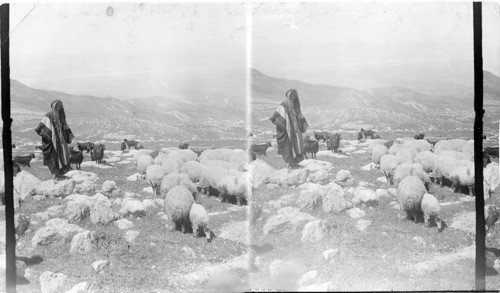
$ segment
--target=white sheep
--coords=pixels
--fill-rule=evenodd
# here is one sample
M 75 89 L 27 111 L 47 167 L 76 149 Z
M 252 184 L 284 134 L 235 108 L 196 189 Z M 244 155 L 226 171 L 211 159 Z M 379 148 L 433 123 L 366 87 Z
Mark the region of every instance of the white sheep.
M 146 173 L 146 181 L 150 184 L 153 189 L 154 194 L 157 195 L 159 192 L 159 188 L 161 184 L 161 182 L 166 173 L 162 167 L 155 164 L 154 164 L 147 166 Z
M 179 172 L 186 173 L 193 182 L 197 182 L 200 181 L 201 177 L 202 177 L 203 169 L 207 168 L 206 166 L 197 161 L 186 161 L 181 167 Z
M 422 151 L 417 154 L 414 159 L 414 162 L 417 163 L 421 164 L 423 168 L 425 171 L 430 173 L 434 172 L 434 171 L 436 167 L 436 163 L 438 160 L 438 156 L 434 153 L 430 151 Z
M 217 183 L 216 187 L 222 202 L 227 201 L 227 197 L 232 196 L 236 196 L 238 206 L 241 206 L 241 198 L 247 198 L 247 188 L 249 185 L 245 176 L 242 172 L 237 172 L 241 174 L 238 174 L 235 172 L 231 172 L 221 178 Z
M 398 143 L 394 142 L 394 143 L 389 149 L 389 154 L 395 155 L 400 151 L 404 149 L 404 146 L 400 143 Z
M 456 151 L 461 152 L 464 146 L 467 142 L 466 140 L 460 139 L 451 139 L 449 140 L 441 140 L 436 143 L 433 148 L 433 151 L 437 153 L 438 151 L 445 150 L 452 150 Z
M 378 145 L 383 145 L 388 141 L 384 139 L 374 139 L 368 146 L 369 151 L 373 153 L 374 148 Z
M 395 170 L 393 178 L 393 182 L 396 187 L 397 187 L 402 180 L 403 179 L 408 176 L 412 175 L 417 177 L 424 182 L 424 184 L 427 190 L 429 190 L 431 181 L 429 177 L 421 165 L 417 163 L 414 163 L 410 164 L 406 163 L 404 164 L 400 164 Z
M 426 140 L 417 140 L 412 138 L 407 140 L 402 143 L 403 147 L 407 149 L 412 149 L 416 151 L 417 153 L 425 151 L 431 151 L 432 149 L 432 144 L 431 144 Z
M 381 164 L 380 163 L 380 160 L 383 155 L 388 154 L 388 149 L 385 145 L 381 144 L 376 144 L 373 149 L 372 152 L 372 161 L 377 165 Z
M 180 166 L 186 162 L 189 161 L 194 161 L 198 158 L 197 154 L 193 151 L 189 149 L 178 149 L 177 151 L 173 151 L 167 154 L 167 158 L 164 160 L 170 161 L 174 161 Z
M 176 231 L 180 229 L 184 235 L 189 224 L 189 215 L 192 204 L 195 202 L 191 193 L 185 186 L 179 185 L 174 187 L 165 195 L 164 202 L 164 208 L 165 212 L 170 220 L 174 223 Z
M 205 163 L 206 161 L 213 160 L 221 160 L 241 163 L 242 162 L 246 162 L 247 158 L 247 153 L 240 149 L 234 149 L 236 150 L 230 149 L 222 148 L 220 149 L 206 150 L 200 155 L 198 159 L 201 163 Z
M 154 160 L 154 163 L 161 166 L 163 163 L 167 158 L 167 154 L 161 153 L 159 153 Z
M 457 194 L 462 186 L 468 186 L 470 195 L 475 196 L 475 168 L 474 163 L 466 160 L 457 160 L 458 164 L 454 167 L 450 174 L 448 179 L 452 182 L 452 188 L 453 186 L 455 191 Z
M 238 162 L 234 162 L 219 160 L 209 160 L 202 163 L 206 166 L 210 168 L 213 167 L 220 167 L 229 171 L 229 170 L 233 169 L 234 170 L 241 170 L 242 167 L 240 163 Z
M 423 213 L 424 217 L 424 222 L 427 227 L 430 227 L 431 223 L 430 219 L 433 219 L 437 225 L 438 229 L 438 232 L 442 232 L 443 229 L 441 220 L 440 215 L 441 208 L 439 202 L 432 194 L 426 193 L 425 193 L 422 199 L 421 204 L 421 209 Z
M 381 157 L 380 162 L 380 168 L 381 172 L 385 175 L 387 180 L 387 184 L 393 184 L 393 178 L 394 172 L 397 167 L 399 163 L 395 156 L 391 154 L 386 154 Z
M 489 198 L 491 194 L 492 193 L 497 191 L 499 186 L 500 186 L 499 165 L 497 162 L 492 162 L 486 166 L 483 170 L 483 176 L 484 196 L 485 198 Z
M 464 153 L 459 151 L 449 150 L 441 150 L 436 152 L 435 152 L 438 156 L 443 157 L 451 157 L 458 160 L 463 160 L 474 161 L 474 154 L 468 153 Z
M 458 160 L 455 159 L 451 157 L 442 157 L 438 156 L 438 160 L 436 161 L 436 165 L 434 174 L 436 179 L 436 183 L 440 184 L 442 188 L 445 184 L 445 180 L 451 181 L 450 180 L 451 176 L 451 173 L 458 164 Z
M 421 204 L 423 196 L 427 192 L 423 182 L 416 176 L 411 175 L 404 178 L 400 183 L 396 191 L 397 200 L 400 206 L 401 210 L 406 211 L 407 215 L 407 219 L 413 220 L 416 223 L 422 216 Z
M 144 155 L 149 155 L 154 152 L 152 151 L 154 150 L 145 149 L 142 149 L 135 151 L 133 158 L 133 159 L 136 163 L 140 157 Z
M 181 185 L 185 187 L 191 192 L 193 198 L 194 197 L 195 198 L 198 191 L 196 186 L 189 178 L 187 174 L 183 173 L 175 173 L 173 174 L 169 174 L 165 175 L 161 181 L 160 188 L 160 194 L 164 196 L 166 194 L 170 191 L 173 187 Z
M 144 176 L 146 172 L 148 166 L 154 164 L 154 159 L 149 155 L 144 154 L 140 156 L 139 156 L 137 160 L 137 169 L 138 173 Z
M 209 228 L 208 229 L 209 218 L 208 214 L 205 208 L 201 205 L 195 202 L 191 206 L 189 214 L 189 219 L 191 223 L 193 232 L 193 237 L 198 237 L 202 229 L 206 237 L 207 242 L 211 242 L 211 232 Z
M 399 163 L 400 164 L 409 163 L 413 163 L 415 155 L 417 154 L 417 151 L 411 148 L 404 148 L 397 152 L 395 156 Z
M 216 166 L 212 167 L 211 168 L 207 167 L 202 170 L 202 174 L 198 185 L 205 189 L 205 191 L 209 196 L 216 195 L 217 195 L 217 184 L 220 179 L 225 176 L 229 174 L 227 170 L 220 167 L 214 167 Z
M 473 155 L 474 153 L 474 140 L 469 140 L 463 147 L 461 151 L 463 153 L 468 153 Z
M 162 164 L 161 167 L 165 170 L 166 174 L 169 174 L 180 173 L 180 166 L 177 161 L 166 159 L 165 159 Z

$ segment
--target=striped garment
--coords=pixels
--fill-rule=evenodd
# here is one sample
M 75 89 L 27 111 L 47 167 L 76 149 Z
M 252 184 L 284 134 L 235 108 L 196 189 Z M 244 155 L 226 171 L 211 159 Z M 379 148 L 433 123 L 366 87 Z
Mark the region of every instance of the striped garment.
M 52 112 L 48 112 L 42 119 L 38 126 L 34 129 L 42 138 L 42 148 L 44 159 L 44 166 L 54 167 L 58 170 L 69 167 L 69 160 L 70 156 L 68 144 L 74 137 L 70 129 L 66 123 L 62 123 L 65 137 L 61 140 L 58 136 L 54 126 Z
M 286 163 L 289 163 L 299 156 L 305 154 L 303 149 L 304 145 L 302 133 L 304 133 L 308 127 L 308 125 L 305 119 L 301 113 L 297 114 L 290 101 L 286 100 L 281 103 L 270 118 L 271 122 L 277 126 L 277 134 L 278 154 L 282 155 Z

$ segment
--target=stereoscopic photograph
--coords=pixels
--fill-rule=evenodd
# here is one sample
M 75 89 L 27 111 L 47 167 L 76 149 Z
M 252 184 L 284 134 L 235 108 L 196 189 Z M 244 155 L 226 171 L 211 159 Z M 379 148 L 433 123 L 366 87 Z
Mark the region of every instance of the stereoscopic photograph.
M 486 242 L 486 289 L 500 289 L 500 231 L 497 224 L 500 213 L 499 141 L 500 103 L 500 4 L 482 2 L 483 89 L 484 113 L 481 158 L 474 153 L 474 38 L 472 2 L 374 3 L 328 2 L 138 3 L 10 4 L 10 90 L 16 249 L 16 292 L 195 292 L 300 291 L 475 290 L 476 274 L 476 209 L 475 162 L 482 162 Z M 5 260 L 5 206 L 0 209 L 0 259 Z M 0 178 L 5 203 L 4 172 Z

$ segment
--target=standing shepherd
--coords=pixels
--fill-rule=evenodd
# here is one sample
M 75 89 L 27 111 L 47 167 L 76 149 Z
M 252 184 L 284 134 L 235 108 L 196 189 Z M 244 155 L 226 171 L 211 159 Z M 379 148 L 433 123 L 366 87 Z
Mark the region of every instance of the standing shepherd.
M 71 170 L 69 161 L 70 155 L 68 144 L 70 144 L 74 136 L 67 124 L 65 113 L 62 101 L 56 100 L 51 103 L 51 111 L 46 114 L 35 130 L 42 138 L 42 149 L 44 160 L 44 166 L 47 166 L 52 174 L 54 174 L 54 179 L 56 180 L 65 178 L 64 174 Z
M 286 92 L 286 100 L 281 103 L 270 119 L 277 129 L 277 134 L 278 154 L 282 155 L 285 162 L 289 164 L 288 169 L 297 168 L 299 163 L 303 160 L 304 150 L 304 143 L 302 134 L 307 130 L 308 125 L 301 112 L 300 102 L 297 91 L 295 89 L 291 89 Z

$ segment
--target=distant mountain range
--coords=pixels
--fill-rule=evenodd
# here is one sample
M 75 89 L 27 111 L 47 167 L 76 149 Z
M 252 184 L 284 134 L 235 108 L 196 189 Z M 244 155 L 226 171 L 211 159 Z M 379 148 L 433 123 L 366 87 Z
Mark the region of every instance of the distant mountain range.
M 388 131 L 400 130 L 405 131 L 451 130 L 468 131 L 473 131 L 474 115 L 474 97 L 453 97 L 420 93 L 406 88 L 396 87 L 376 88 L 364 91 L 346 87 L 338 87 L 327 85 L 315 85 L 298 81 L 270 77 L 255 69 L 252 72 L 252 117 L 255 127 L 265 129 L 273 127 L 267 119 L 285 97 L 285 92 L 291 88 L 297 89 L 303 112 L 311 127 L 317 129 L 340 130 L 355 130 L 362 127 Z M 500 78 L 490 73 L 485 71 L 484 85 L 485 129 L 489 131 L 498 133 L 498 119 L 500 119 Z
M 68 122 L 78 140 L 121 140 L 125 137 L 132 137 L 142 140 L 157 140 L 161 139 L 175 141 L 197 139 L 245 139 L 246 123 L 247 106 L 244 90 L 236 91 L 233 86 L 224 91 L 223 83 L 216 86 L 218 94 L 210 93 L 210 97 L 201 96 L 197 99 L 193 96 L 184 99 L 163 97 L 140 98 L 123 100 L 110 97 L 99 97 L 84 95 L 73 95 L 62 92 L 31 88 L 15 80 L 11 80 L 11 109 L 13 120 L 13 136 L 15 141 L 38 141 L 39 138 L 33 130 L 45 113 L 49 111 L 51 100 L 60 99 L 64 102 Z M 376 88 L 362 91 L 353 88 L 311 84 L 298 81 L 270 77 L 255 69 L 251 69 L 252 93 L 251 91 L 252 129 L 254 133 L 268 133 L 274 129 L 268 118 L 284 98 L 285 92 L 292 87 L 298 90 L 304 115 L 313 129 L 344 130 L 356 130 L 361 127 L 377 129 L 379 131 L 406 131 L 455 130 L 472 132 L 474 119 L 473 96 L 466 98 L 460 97 L 435 96 L 400 87 Z M 500 117 L 500 78 L 485 71 L 484 79 L 485 131 L 498 134 L 498 121 Z

